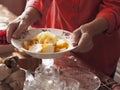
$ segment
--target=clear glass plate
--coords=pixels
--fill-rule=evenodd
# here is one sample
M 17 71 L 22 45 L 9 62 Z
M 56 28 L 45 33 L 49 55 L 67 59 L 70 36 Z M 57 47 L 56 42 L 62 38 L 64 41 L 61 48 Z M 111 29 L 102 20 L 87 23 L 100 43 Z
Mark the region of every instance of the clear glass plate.
M 89 71 L 80 69 L 81 70 L 70 68 L 66 68 L 68 69 L 63 69 L 61 70 L 62 74 L 62 76 L 67 77 L 69 77 L 77 80 L 78 82 L 79 80 L 80 86 L 80 90 L 96 90 L 100 87 L 101 81 L 100 80 L 96 75 Z
M 80 85 L 78 81 L 74 79 L 66 77 L 56 77 L 56 75 L 53 79 L 53 75 L 51 78 L 47 78 L 49 77 L 45 75 L 41 75 L 44 73 L 37 73 L 37 75 L 33 76 L 28 70 L 26 73 L 26 79 L 24 85 L 24 89 L 22 90 L 79 90 L 79 87 Z

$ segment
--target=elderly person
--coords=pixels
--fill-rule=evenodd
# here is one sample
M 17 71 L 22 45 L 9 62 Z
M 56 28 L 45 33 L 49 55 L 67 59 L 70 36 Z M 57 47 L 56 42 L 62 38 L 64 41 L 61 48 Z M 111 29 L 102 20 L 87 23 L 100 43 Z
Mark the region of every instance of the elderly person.
M 73 52 L 75 53 L 82 59 L 96 70 L 101 71 L 110 76 L 113 76 L 115 71 L 117 62 L 119 57 L 120 57 L 120 37 L 119 33 L 120 31 L 118 31 L 120 26 L 120 1 L 118 0 L 28 0 L 25 11 L 17 18 L 9 24 L 7 31 L 7 38 L 10 43 L 11 38 L 19 38 L 21 34 L 24 30 L 27 30 L 28 26 L 31 25 L 34 27 L 41 28 L 57 28 L 67 30 L 71 32 L 73 31 L 75 44 L 79 45 L 78 46 Z

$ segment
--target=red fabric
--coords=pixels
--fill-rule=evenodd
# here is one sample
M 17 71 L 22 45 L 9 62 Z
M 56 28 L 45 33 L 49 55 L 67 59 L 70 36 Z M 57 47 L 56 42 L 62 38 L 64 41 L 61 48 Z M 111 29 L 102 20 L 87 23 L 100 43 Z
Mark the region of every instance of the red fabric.
M 91 65 L 95 67 L 95 69 L 102 71 L 107 74 L 112 74 L 110 73 L 114 72 L 117 61 L 120 55 L 120 37 L 118 31 L 120 24 L 120 0 L 78 0 L 29 0 L 26 7 L 28 7 L 30 6 L 35 8 L 41 12 L 42 16 L 42 18 L 38 20 L 39 21 L 34 24 L 35 27 L 47 27 L 58 28 L 67 30 L 71 31 L 71 32 L 77 28 L 81 25 L 91 21 L 97 17 L 103 16 L 104 17 L 108 20 L 109 24 L 109 28 L 108 32 L 106 32 L 107 34 L 102 33 L 94 38 L 94 44 L 95 44 L 93 49 L 87 53 L 82 53 L 78 54 L 82 59 Z

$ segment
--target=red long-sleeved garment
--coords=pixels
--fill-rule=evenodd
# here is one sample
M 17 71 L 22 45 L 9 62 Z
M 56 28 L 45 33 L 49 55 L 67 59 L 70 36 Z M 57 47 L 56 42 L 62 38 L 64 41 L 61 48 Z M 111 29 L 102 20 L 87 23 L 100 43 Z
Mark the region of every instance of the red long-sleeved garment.
M 58 28 L 68 30 L 72 32 L 74 30 L 79 27 L 83 24 L 87 23 L 98 17 L 100 17 L 102 16 L 106 18 L 109 24 L 109 28 L 106 33 L 102 33 L 94 37 L 93 42 L 94 40 L 94 46 L 92 50 L 86 53 L 79 53 L 78 56 L 86 62 L 92 66 L 97 70 L 99 70 L 109 75 L 113 73 L 116 67 L 117 62 L 120 55 L 120 31 L 118 30 L 120 25 L 120 0 L 28 0 L 27 6 L 25 7 L 29 7 L 30 6 L 35 8 L 41 12 L 42 16 L 34 25 L 36 27 L 47 27 Z

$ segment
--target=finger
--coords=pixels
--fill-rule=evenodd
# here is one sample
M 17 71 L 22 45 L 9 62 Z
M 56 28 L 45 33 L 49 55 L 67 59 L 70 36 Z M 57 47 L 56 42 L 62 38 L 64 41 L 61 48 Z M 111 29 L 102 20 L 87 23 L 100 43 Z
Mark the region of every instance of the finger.
M 78 43 L 81 36 L 81 31 L 78 29 L 74 31 L 73 34 L 73 41 L 72 41 L 74 46 L 76 46 Z
M 15 25 L 9 25 L 6 32 L 6 35 L 8 43 L 11 43 L 11 39 L 14 31 L 15 31 L 16 27 Z
M 93 46 L 92 37 L 90 37 L 90 35 L 86 33 L 82 34 L 82 35 L 79 42 L 78 41 L 78 46 L 75 50 L 74 48 L 74 52 L 86 52 L 90 50 Z
M 23 32 L 28 29 L 26 28 L 28 27 L 26 23 L 27 22 L 25 22 L 22 20 L 19 25 L 15 32 L 14 31 L 13 37 L 16 38 L 20 38 L 20 37 L 22 33 Z
M 83 46 L 82 44 L 84 43 L 83 40 L 84 39 L 83 35 L 82 35 L 78 42 L 78 47 L 73 50 L 73 52 L 80 52 Z

